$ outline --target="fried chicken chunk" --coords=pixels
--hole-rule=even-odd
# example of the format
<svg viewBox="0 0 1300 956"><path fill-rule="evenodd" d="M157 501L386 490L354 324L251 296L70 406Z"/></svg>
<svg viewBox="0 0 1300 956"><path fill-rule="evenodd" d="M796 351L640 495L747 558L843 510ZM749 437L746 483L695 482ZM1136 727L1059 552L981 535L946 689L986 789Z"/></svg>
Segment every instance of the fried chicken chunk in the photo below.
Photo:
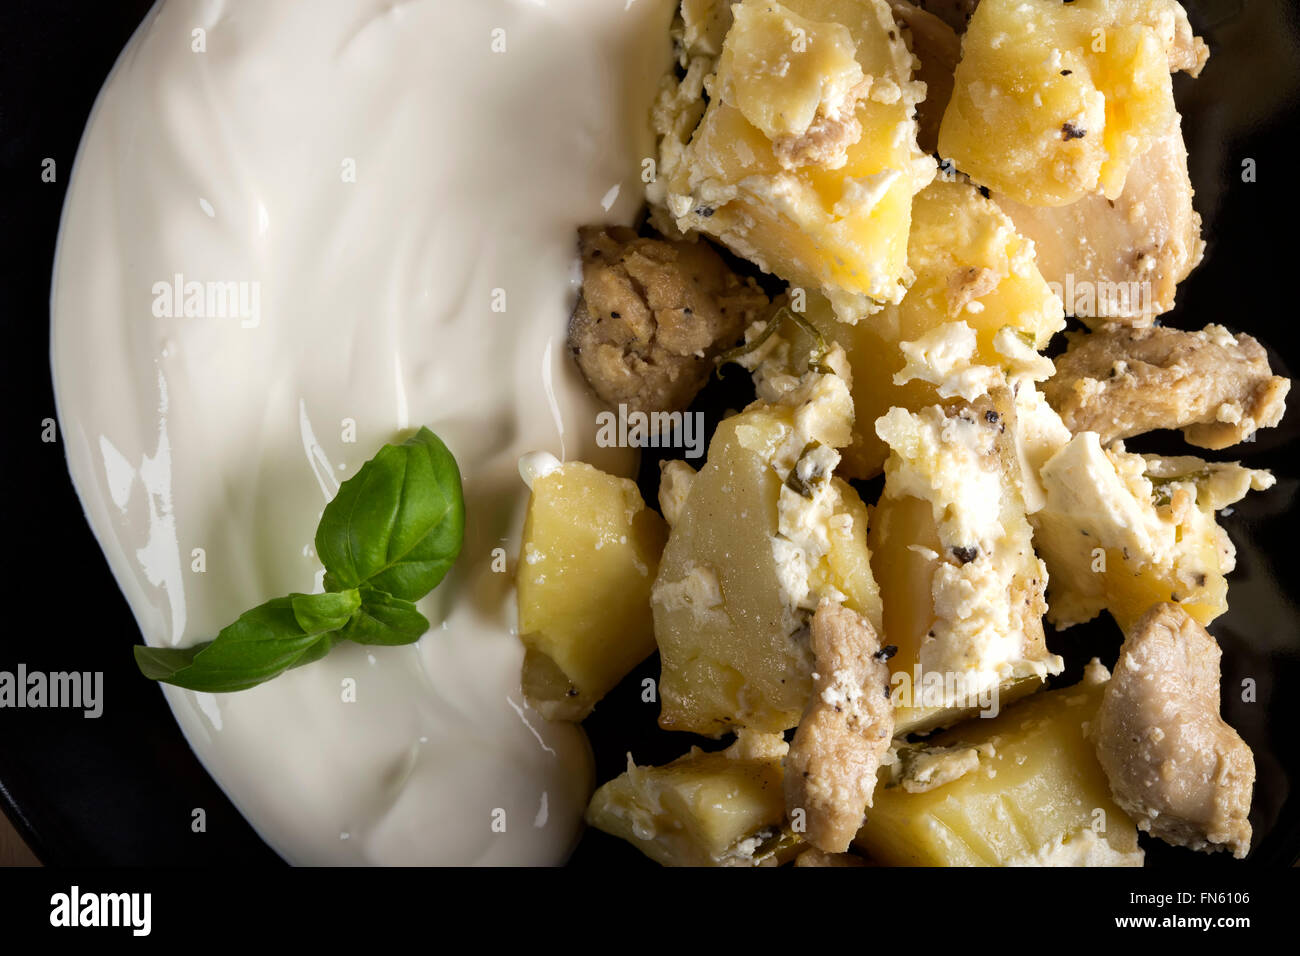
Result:
<svg viewBox="0 0 1300 956"><path fill-rule="evenodd" d="M1255 772L1252 750L1220 716L1220 649L1213 637L1178 605L1164 602L1153 607L1128 633L1090 733L1117 804L1144 830L1169 843L1205 851L1228 849L1239 859L1249 852L1252 830L1248 818Z"/></svg>
<svg viewBox="0 0 1300 956"><path fill-rule="evenodd" d="M1260 428L1277 426L1283 416L1290 380L1272 374L1264 348L1247 334L1233 336L1221 326L1211 325L1199 332L1186 332L1164 327L1136 328L1112 327L1094 333L1072 335L1068 350L1056 359L1056 374L1042 387L1045 396L1072 432L1096 431L1103 443L1157 429L1182 429L1188 442L1202 448L1221 449L1250 438Z"/></svg>
<svg viewBox="0 0 1300 956"><path fill-rule="evenodd" d="M888 694L889 668L874 629L864 617L836 602L824 598L811 620L811 639L815 665L813 693L796 732L786 761L784 783L787 812L793 821L801 809L805 817L807 842L827 854L845 853L860 826L874 790L881 759L893 737L894 713Z"/></svg>
<svg viewBox="0 0 1300 956"><path fill-rule="evenodd" d="M641 412L684 410L706 381L717 353L737 340L745 327L759 317L770 301L752 280L739 278L710 246L702 241L671 241L641 237L626 227L584 227L578 231L582 268L582 291L569 327L569 345L587 381L599 397L610 404L622 404Z"/></svg>

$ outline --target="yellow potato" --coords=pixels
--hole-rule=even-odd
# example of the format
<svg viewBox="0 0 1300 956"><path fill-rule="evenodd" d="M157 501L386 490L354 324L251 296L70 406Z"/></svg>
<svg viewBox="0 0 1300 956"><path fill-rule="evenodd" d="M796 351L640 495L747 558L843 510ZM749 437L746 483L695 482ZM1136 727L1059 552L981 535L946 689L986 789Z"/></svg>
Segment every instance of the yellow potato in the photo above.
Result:
<svg viewBox="0 0 1300 956"><path fill-rule="evenodd" d="M778 449L794 441L798 412L791 406L756 403L744 412L721 422L712 441L706 464L694 478L665 550L652 598L656 638L661 652L661 727L715 736L737 726L778 733L797 724L811 690L811 660L805 624L817 595L837 591L844 604L880 624L880 602L866 545L867 512L856 492L844 482L825 475L816 499L827 509L817 522L825 527L828 550L807 565L805 607L792 606L784 589L792 574L778 557L782 494L787 508L800 502L773 463ZM847 437L847 416L830 429ZM843 414L848 415L848 397L843 395Z"/></svg>
<svg viewBox="0 0 1300 956"><path fill-rule="evenodd" d="M1120 196L1130 165L1177 123L1170 71L1182 68L1196 74L1206 58L1204 44L1192 37L1183 9L1173 0L1078 0L1068 3L1025 2L1021 0L981 0L966 30L952 93L939 130L939 152L976 181L1029 206L1060 206L1100 190L1111 200Z"/></svg>
<svg viewBox="0 0 1300 956"><path fill-rule="evenodd" d="M655 649L649 597L667 532L663 518L646 507L633 481L608 475L582 462L570 462L534 480L524 528L517 577L520 637L526 648L522 684L529 703L550 719L582 720L600 699Z"/></svg>
<svg viewBox="0 0 1300 956"><path fill-rule="evenodd" d="M1034 696L1013 706L994 719L976 719L926 741L915 754L904 754L902 771L891 784L879 788L854 845L885 865L948 866L1057 865L1142 865L1136 828L1111 798L1109 784L1083 728L1096 715L1104 685L1104 668L1094 664L1082 684ZM940 770L927 785L921 775L907 772L911 759L933 757L937 767L956 767L948 783Z"/></svg>
<svg viewBox="0 0 1300 956"><path fill-rule="evenodd" d="M661 726L717 736L736 723L778 732L796 723L811 686L806 651L787 628L770 541L776 530L776 505L781 481L762 456L748 448L735 436L737 427L780 429L782 424L751 413L722 421L712 439L707 462L693 481L682 515L674 527L665 550L653 606L656 639L661 652Z"/></svg>
<svg viewBox="0 0 1300 956"><path fill-rule="evenodd" d="M660 157L667 182L663 202L680 230L706 232L771 273L826 295L841 319L854 322L882 301L898 301L909 279L906 247L912 195L932 177L934 164L917 149L914 110L922 89L911 80L912 59L883 0L747 0L732 7L736 19L726 34L716 73L708 82L709 105L686 147L679 151L676 135Z"/></svg>
<svg viewBox="0 0 1300 956"><path fill-rule="evenodd" d="M748 866L777 864L791 858L798 848L798 841L782 827L785 814L781 760L787 748L780 736L744 736L725 751L705 754L697 749L663 767L637 767L629 761L629 770L596 790L587 812L588 824L627 841L664 866Z"/></svg>
<svg viewBox="0 0 1300 956"><path fill-rule="evenodd" d="M886 465L886 487L870 518L869 551L882 596L884 639L898 649L890 661L896 711L896 735L946 725L993 704L993 693L1002 704L1036 690L1047 675L1059 672L1063 662L1047 651L1042 624L1046 570L1033 552L1031 531L1018 487L1018 464L1013 447L1015 422L1008 408L1009 395L1005 389L972 405L932 406L913 414L896 408L878 421L878 430L894 449Z"/></svg>
<svg viewBox="0 0 1300 956"><path fill-rule="evenodd" d="M918 379L895 385L893 378L907 364L899 343L913 342L947 324L962 320L975 331L976 345L972 363L1006 369L1010 361L995 348L994 337L1004 327L1016 328L1033 349L1042 349L1064 325L1063 308L1034 265L1032 246L1019 236L1003 212L968 183L936 180L915 197L908 248L909 260L916 277L903 300L852 326L837 321L828 302L817 295L807 297L805 317L828 339L843 346L852 369L855 422L852 444L844 450L839 473L850 478L867 478L880 472L889 450L873 429L876 419L895 406L914 411L942 400L935 384ZM806 356L812 341L788 325L781 332L792 339L791 355Z"/></svg>
<svg viewBox="0 0 1300 956"><path fill-rule="evenodd" d="M1272 486L1272 475L1231 464L1210 465L1195 458L1162 459L1126 453L1121 442L1103 450L1095 432L1081 432L1054 454L1039 471L1046 490L1046 506L1032 516L1036 547L1049 568L1048 618L1058 629L1086 621L1106 609L1125 631L1154 604L1169 601L1180 605L1204 626L1227 610L1227 576L1235 567L1235 547L1216 521L1214 512L1242 498L1249 490Z"/></svg>

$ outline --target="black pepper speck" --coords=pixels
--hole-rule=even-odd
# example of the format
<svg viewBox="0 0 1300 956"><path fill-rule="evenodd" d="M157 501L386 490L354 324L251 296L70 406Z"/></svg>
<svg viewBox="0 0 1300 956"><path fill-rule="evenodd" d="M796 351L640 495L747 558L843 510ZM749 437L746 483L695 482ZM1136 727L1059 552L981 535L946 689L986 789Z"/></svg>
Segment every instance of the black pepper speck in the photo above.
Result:
<svg viewBox="0 0 1300 956"><path fill-rule="evenodd" d="M952 548L952 553L963 566L973 561L978 557L979 551L977 547L973 546L967 547L956 547Z"/></svg>

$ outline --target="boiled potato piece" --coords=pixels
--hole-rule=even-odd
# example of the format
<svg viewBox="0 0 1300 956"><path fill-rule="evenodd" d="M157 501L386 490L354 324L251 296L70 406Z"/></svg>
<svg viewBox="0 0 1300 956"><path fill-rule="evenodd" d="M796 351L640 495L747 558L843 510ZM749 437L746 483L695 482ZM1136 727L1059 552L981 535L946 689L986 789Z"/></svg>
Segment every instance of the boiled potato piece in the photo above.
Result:
<svg viewBox="0 0 1300 956"><path fill-rule="evenodd" d="M840 473L849 478L868 478L880 472L889 448L874 432L874 422L893 406L915 411L952 396L952 390L981 390L1026 373L1040 377L1051 374L1051 365L1033 367L1037 354L1065 324L1060 302L1035 268L1033 246L1018 235L1008 217L969 183L939 179L916 195L907 252L916 279L901 302L851 326L836 321L828 302L819 296L807 296L805 318L826 338L841 345L849 358L854 384L855 425L852 443L844 450ZM913 351L949 351L947 380L936 382L917 377L895 381L911 363L900 347L902 343L915 343ZM760 359L778 367L805 360L812 343L807 336L788 325L781 328L791 347L783 352L776 341L749 363L753 367ZM1017 334L1008 349L998 334L1008 328ZM948 344L955 339L965 352Z"/></svg>
<svg viewBox="0 0 1300 956"><path fill-rule="evenodd" d="M682 0L679 10L681 18L680 30L682 55L687 59L700 56L716 57L721 53L723 42L732 22L731 5L727 0Z"/></svg>
<svg viewBox="0 0 1300 956"><path fill-rule="evenodd" d="M1035 690L1047 675L1061 672L1062 659L1047 652L1042 624L1046 570L1035 554L1019 486L1019 463L1014 445L1015 415L1009 391L1001 388L994 396L950 407L932 406L913 413L897 407L877 421L877 432L891 446L884 491L871 519L869 542L872 564L881 589L885 640L898 648L890 662L897 734L951 724L973 712L995 710L1008 700Z"/></svg>
<svg viewBox="0 0 1300 956"><path fill-rule="evenodd" d="M648 192L678 230L706 232L767 271L827 296L841 320L856 321L883 301L898 302L910 278L906 246L912 196L932 178L935 164L917 148L914 111L924 89L910 77L913 61L884 0L745 0L731 7L733 16L712 76L700 75L714 66L714 57L697 56L681 82L667 91L656 108L656 125L661 134L660 179ZM708 106L687 141L682 127L695 116L693 95L707 91Z"/></svg>
<svg viewBox="0 0 1300 956"><path fill-rule="evenodd" d="M1034 243L1037 267L1071 314L1092 328L1114 322L1143 327L1174 307L1178 284L1201 262L1206 245L1201 236L1201 218L1193 206L1194 193L1188 169L1188 155L1181 128L1177 124L1131 165L1122 195L1111 201L1098 192L1061 207L1028 206L998 194L992 197L1014 222L1019 232Z"/></svg>
<svg viewBox="0 0 1300 956"><path fill-rule="evenodd" d="M523 534L517 577L519 632L526 649L522 678L523 690L531 705L549 719L582 720L608 691L655 649L649 597L667 532L663 518L646 507L633 481L604 473L582 462L568 462L534 478Z"/></svg>
<svg viewBox="0 0 1300 956"><path fill-rule="evenodd" d="M1097 713L1108 673L1094 660L1080 685L1033 696L990 720L973 720L901 753L901 769L892 782L876 789L874 804L854 843L873 859L887 865L938 866L1075 865L1106 866L1142 866L1143 857L1134 825L1111 799L1109 784L1083 731Z"/></svg>
<svg viewBox="0 0 1300 956"><path fill-rule="evenodd" d="M1175 0L1078 0L1068 3L1015 0L981 0L964 35L952 93L939 130L939 151L976 181L1031 207L1066 205L1100 190L1110 200L1120 196L1131 164L1178 124L1169 72L1183 68L1196 75L1208 54L1203 43L1192 35L1184 10Z"/></svg>
<svg viewBox="0 0 1300 956"><path fill-rule="evenodd" d="M864 71L856 56L856 40L847 26L833 21L808 19L790 8L771 3L741 3L733 12L733 23L725 39L714 90L770 141L807 134L819 114L837 109L853 96L853 88L864 81Z"/></svg>
<svg viewBox="0 0 1300 956"><path fill-rule="evenodd" d="M781 762L788 748L781 736L744 733L725 751L708 753L696 749L662 767L638 767L629 759L628 771L596 790L586 814L588 824L631 843L654 861L666 866L741 866L774 865L792 858L800 844L783 826L785 813Z"/></svg>
<svg viewBox="0 0 1300 956"><path fill-rule="evenodd" d="M758 402L717 426L704 467L684 483L678 469L665 470L663 499L675 518L652 595L656 637L662 659L660 726L714 736L738 726L776 733L797 725L811 689L811 660L807 624L821 597L832 597L879 625L880 602L866 545L867 513L855 490L832 474L839 455L833 449L848 442L852 413L847 380L834 373L811 373L779 403ZM848 373L842 351L837 349L827 360Z"/></svg>
<svg viewBox="0 0 1300 956"><path fill-rule="evenodd" d="M1083 432L1070 439L1039 471L1046 494L1046 505L1032 516L1037 546L1050 571L1048 620L1059 629L1086 621L1106 609L1126 632L1154 604L1169 601L1180 605L1201 624L1207 624L1227 609L1227 575L1235 566L1235 548L1215 519L1215 512L1242 498L1249 490L1269 488L1275 481L1268 472L1245 469L1233 464L1212 465L1191 457L1164 459L1127 453L1120 441L1103 450L1095 432Z"/></svg>
<svg viewBox="0 0 1300 956"><path fill-rule="evenodd" d="M875 559L875 572L883 597L885 638L899 650L891 662L891 693L904 690L914 695L907 705L903 693L896 695L895 731L900 735L955 724L980 709L978 694L974 704L950 704L942 699L932 703L914 700L917 687L923 687L925 670L920 666L922 646L938 624L932 589L942 550L929 502L910 496L882 500L871 515L869 545ZM995 688L982 688L986 708L1001 707L1042 687L1043 679L1030 671L1024 676L1010 675Z"/></svg>

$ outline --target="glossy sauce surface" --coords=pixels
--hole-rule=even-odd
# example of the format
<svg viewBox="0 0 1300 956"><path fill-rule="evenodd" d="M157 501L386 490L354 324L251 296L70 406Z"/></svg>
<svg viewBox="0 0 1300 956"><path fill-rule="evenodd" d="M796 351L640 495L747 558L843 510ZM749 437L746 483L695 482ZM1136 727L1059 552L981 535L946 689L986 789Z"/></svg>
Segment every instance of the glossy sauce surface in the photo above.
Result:
<svg viewBox="0 0 1300 956"><path fill-rule="evenodd" d="M434 628L414 647L337 647L327 659L240 694L210 695L166 688L173 711L200 758L261 835L290 862L307 864L562 863L576 841L592 778L589 747L579 728L547 724L522 699L511 581L526 494L517 459L537 449L631 475L636 464L627 452L593 447L595 405L568 358L563 337L576 289L576 225L633 219L642 201L640 157L653 154L647 111L667 59L671 4L660 0L470 0L393 3L368 0L165 1L143 22L105 86L84 136L62 222L52 298L52 353L59 412L74 481L90 522L149 644L175 646L207 639L241 612L276 595L320 588L312 537L324 504L378 447L426 424L446 441L462 468L468 513L465 549L453 574L420 606ZM493 572L495 548L504 549L510 572Z"/></svg>

